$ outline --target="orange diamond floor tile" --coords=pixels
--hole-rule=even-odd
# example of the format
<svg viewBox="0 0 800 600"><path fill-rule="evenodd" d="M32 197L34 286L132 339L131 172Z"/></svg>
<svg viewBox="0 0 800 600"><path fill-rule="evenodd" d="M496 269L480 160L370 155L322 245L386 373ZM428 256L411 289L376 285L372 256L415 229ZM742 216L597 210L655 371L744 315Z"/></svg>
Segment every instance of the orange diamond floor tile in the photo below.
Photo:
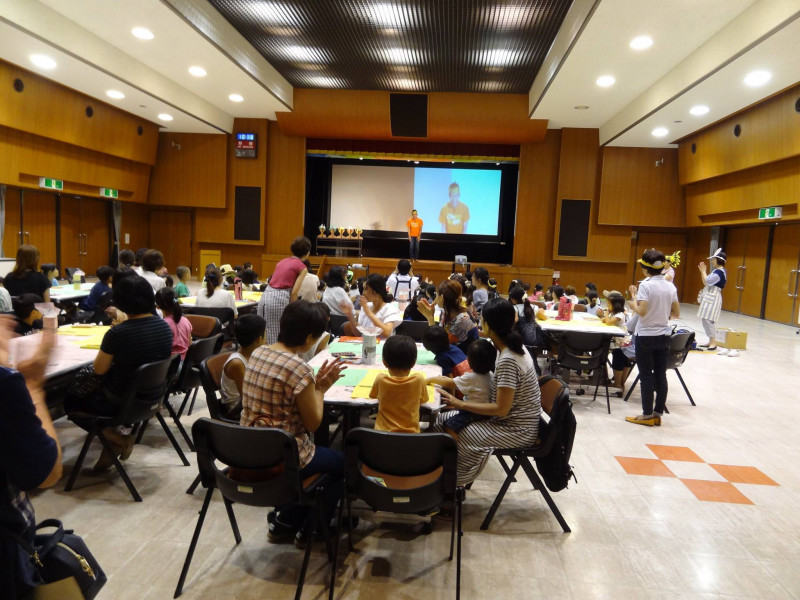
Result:
<svg viewBox="0 0 800 600"><path fill-rule="evenodd" d="M701 501L752 505L753 503L732 484L728 482L706 481L704 480L680 479L694 495Z"/></svg>
<svg viewBox="0 0 800 600"><path fill-rule="evenodd" d="M663 445L647 444L647 446L660 460L667 460L689 462L695 462L700 463L705 462L693 451L689 447L667 446Z"/></svg>
<svg viewBox="0 0 800 600"><path fill-rule="evenodd" d="M779 486L779 484L770 478L758 469L754 467L712 464L710 466L731 483L751 484L775 486Z"/></svg>
<svg viewBox="0 0 800 600"><path fill-rule="evenodd" d="M655 459L649 459L625 457L615 457L626 472L631 475L661 476L662 477L676 477L661 460Z"/></svg>

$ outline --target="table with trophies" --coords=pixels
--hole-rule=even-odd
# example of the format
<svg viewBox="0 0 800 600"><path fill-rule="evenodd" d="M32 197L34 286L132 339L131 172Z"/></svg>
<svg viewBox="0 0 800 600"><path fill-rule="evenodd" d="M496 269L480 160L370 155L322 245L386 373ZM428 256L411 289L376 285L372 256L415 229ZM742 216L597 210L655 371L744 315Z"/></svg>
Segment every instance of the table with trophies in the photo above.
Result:
<svg viewBox="0 0 800 600"><path fill-rule="evenodd" d="M331 226L329 230L324 224L319 226L320 233L316 239L316 254L318 255L327 251L334 251L334 256L345 256L345 253L356 252L358 257L362 257L362 229L349 227L335 227Z"/></svg>

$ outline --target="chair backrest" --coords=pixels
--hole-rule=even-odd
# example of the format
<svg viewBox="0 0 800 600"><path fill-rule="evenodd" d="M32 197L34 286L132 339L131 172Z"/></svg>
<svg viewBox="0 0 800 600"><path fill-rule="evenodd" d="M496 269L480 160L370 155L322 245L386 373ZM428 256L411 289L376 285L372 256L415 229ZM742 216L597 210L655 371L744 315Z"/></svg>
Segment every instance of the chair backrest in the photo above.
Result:
<svg viewBox="0 0 800 600"><path fill-rule="evenodd" d="M225 364L232 352L227 352L208 357L201 362L200 369L200 378L211 417L213 419L230 423L238 424L238 422L227 418L224 414L220 395L218 393L220 389L222 372Z"/></svg>
<svg viewBox="0 0 800 600"><path fill-rule="evenodd" d="M107 290L101 294L97 302L97 310L104 310L110 306L113 300L113 290Z"/></svg>
<svg viewBox="0 0 800 600"><path fill-rule="evenodd" d="M582 304L573 304L573 312L587 312L587 308L586 305Z"/></svg>
<svg viewBox="0 0 800 600"><path fill-rule="evenodd" d="M176 354L166 359L141 365L136 371L131 384L122 397L116 397L107 390L103 390L106 398L117 403L121 407L115 420L117 423L133 424L152 418L160 408L167 388L174 378L180 364L180 356Z"/></svg>
<svg viewBox="0 0 800 600"><path fill-rule="evenodd" d="M559 341L558 364L573 370L593 370L605 365L610 346L610 337L604 334L567 331Z"/></svg>
<svg viewBox="0 0 800 600"><path fill-rule="evenodd" d="M68 284L73 282L73 277L74 273L78 270L77 268L65 267L64 272L65 272L66 280ZM85 275L81 275L81 283L86 283Z"/></svg>
<svg viewBox="0 0 800 600"><path fill-rule="evenodd" d="M399 324L395 330L395 334L409 336L418 342L422 342L422 337L429 328L429 325L427 321L418 321L404 320Z"/></svg>
<svg viewBox="0 0 800 600"><path fill-rule="evenodd" d="M223 334L219 333L211 337L194 340L187 351L176 384L175 388L179 390L196 387L201 384L198 367L205 359L219 352L221 348L223 340Z"/></svg>
<svg viewBox="0 0 800 600"><path fill-rule="evenodd" d="M400 513L416 513L454 500L457 481L457 445L452 437L444 433L428 434L413 434L386 432L363 428L355 428L349 432L344 442L345 462L345 478L348 495L361 498L374 509ZM364 466L370 471L395 478L419 478L420 483L411 482L412 487L402 486L392 487L384 479L384 485L364 473Z"/></svg>
<svg viewBox="0 0 800 600"><path fill-rule="evenodd" d="M695 332L683 332L672 334L670 338L670 346L667 364L667 369L675 369L681 367L688 356L695 338Z"/></svg>
<svg viewBox="0 0 800 600"><path fill-rule="evenodd" d="M195 446L201 481L204 487L217 487L224 497L241 504L264 507L275 507L294 503L305 498L299 476L300 471L298 450L295 439L286 431L273 428L247 427L201 418L192 425L192 435ZM231 472L218 466L216 460L231 468ZM233 479L229 473L235 474L240 479ZM245 477L246 472L254 477Z"/></svg>
<svg viewBox="0 0 800 600"><path fill-rule="evenodd" d="M346 316L338 315L330 315L330 328L331 332L334 336L338 336L342 335L342 328L344 324L348 322L348 318Z"/></svg>
<svg viewBox="0 0 800 600"><path fill-rule="evenodd" d="M195 339L211 337L221 332L221 322L215 317L196 314L187 314L183 316L192 324L192 337Z"/></svg>

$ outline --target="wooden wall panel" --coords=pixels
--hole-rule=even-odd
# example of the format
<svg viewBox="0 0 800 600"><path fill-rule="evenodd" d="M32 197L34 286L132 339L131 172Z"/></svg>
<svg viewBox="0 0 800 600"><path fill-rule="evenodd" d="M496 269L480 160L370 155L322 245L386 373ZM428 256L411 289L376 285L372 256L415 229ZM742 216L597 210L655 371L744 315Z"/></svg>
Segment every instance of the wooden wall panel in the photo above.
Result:
<svg viewBox="0 0 800 600"><path fill-rule="evenodd" d="M731 173L800 155L800 112L795 111L795 104L800 98L800 86L796 86L751 108L727 118L704 130L681 141L679 146L680 182L686 184ZM734 136L734 128L738 123L741 127L740 137ZM690 152L694 143L697 152Z"/></svg>
<svg viewBox="0 0 800 600"><path fill-rule="evenodd" d="M561 130L549 130L544 143L526 143L521 145L518 183L513 265L520 267L533 267L551 264L552 257L556 203L558 187L561 135Z"/></svg>
<svg viewBox="0 0 800 600"><path fill-rule="evenodd" d="M597 225L600 169L599 158L599 133L597 129L584 129L562 128L556 214L552 224L554 231L552 258L556 260L599 262L627 262L630 248L630 227L621 227L601 226ZM579 199L592 201L586 257L563 257L558 255L559 231L558 231L561 215L561 203L562 199Z"/></svg>
<svg viewBox="0 0 800 600"><path fill-rule="evenodd" d="M292 239L303 234L305 195L305 169L306 163L305 138L288 136L282 132L277 122L269 122L267 168L266 245L265 249L267 253L288 255Z"/></svg>
<svg viewBox="0 0 800 600"><path fill-rule="evenodd" d="M167 209L150 207L148 220L149 222L148 247L161 251L164 257L165 265L171 273L175 273L178 266L192 267L193 227L192 222L193 218L192 211L187 209Z"/></svg>
<svg viewBox="0 0 800 600"><path fill-rule="evenodd" d="M683 189L678 182L678 149L605 147L602 152L602 172L599 203L598 223L604 225L625 225L645 227L684 227L686 223L686 205Z"/></svg>
<svg viewBox="0 0 800 600"><path fill-rule="evenodd" d="M553 270L560 272L560 282L561 286L573 285L580 296L584 294L584 284L592 281L596 286L601 294L604 289L624 292L632 281L628 262L608 263L568 261L553 261ZM546 288L551 283L543 282ZM627 262L628 253L625 258Z"/></svg>
<svg viewBox="0 0 800 600"><path fill-rule="evenodd" d="M800 220L800 157L795 157L760 167L696 183L686 186L687 223L689 226L758 223L758 209L762 207L779 206L783 207L783 220Z"/></svg>
<svg viewBox="0 0 800 600"><path fill-rule="evenodd" d="M158 126L152 123L5 62L0 62L0 125L121 158L150 165L155 164ZM16 92L11 84L17 78L24 82L23 92ZM93 115L90 119L86 114L87 105L93 108ZM137 133L140 126L143 134Z"/></svg>
<svg viewBox="0 0 800 600"><path fill-rule="evenodd" d="M547 121L528 118L528 96L523 94L429 93L427 141L511 144L545 140ZM347 90L294 89L293 112L278 112L276 116L284 134L305 137L384 140L389 139L419 139L415 138L392 138L390 122L389 92L379 91Z"/></svg>
<svg viewBox="0 0 800 600"><path fill-rule="evenodd" d="M231 136L220 134L196 134L160 132L158 142L158 156L152 175L148 202L153 205L224 208L226 204L226 184L227 152Z"/></svg>
<svg viewBox="0 0 800 600"><path fill-rule="evenodd" d="M704 228L693 228L688 230L688 245L686 255L681 264L680 270L684 272L683 283L683 294L682 301L686 303L697 304L697 294L702 287L701 279L697 265L702 261L709 265L708 257L710 253L711 233L711 228L706 227Z"/></svg>
<svg viewBox="0 0 800 600"><path fill-rule="evenodd" d="M86 196L99 197L99 187L109 187L119 190L120 201L146 202L151 167L145 164L126 160L0 126L0 182L16 187L39 189L38 180L40 176L53 177L64 181L64 192Z"/></svg>
<svg viewBox="0 0 800 600"><path fill-rule="evenodd" d="M121 233L120 250L129 249L134 252L138 249L144 247L148 247L149 243L148 239L149 235L149 207L145 204L137 204L125 202L122 206ZM125 244L125 235L129 234L129 242Z"/></svg>

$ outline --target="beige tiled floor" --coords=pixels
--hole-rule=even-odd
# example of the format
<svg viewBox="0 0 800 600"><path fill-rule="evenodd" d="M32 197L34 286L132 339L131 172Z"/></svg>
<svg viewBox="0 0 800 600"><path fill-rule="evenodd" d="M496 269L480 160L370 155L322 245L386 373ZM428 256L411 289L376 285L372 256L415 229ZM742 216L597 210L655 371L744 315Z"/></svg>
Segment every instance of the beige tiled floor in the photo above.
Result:
<svg viewBox="0 0 800 600"><path fill-rule="evenodd" d="M478 527L503 477L497 464L491 463L468 495L466 507L462 590L464 598L618 598L641 599L756 598L800 598L800 512L800 459L796 405L800 383L800 339L793 328L724 313L720 323L748 331L748 350L735 359L693 353L681 371L699 406L691 408L674 374L670 374L670 414L659 429L625 424L623 416L637 413L638 390L629 405L612 398L612 415L607 415L604 400L592 403L584 396L573 396L578 427L573 459L579 483L553 496L574 531L564 535L538 495L522 483L513 484L488 533ZM171 599L202 500L202 491L190 496L183 493L197 471L181 465L162 433L152 426L128 462L128 469L145 502L133 503L118 476L81 476L74 492L64 493L62 484L33 498L39 519L56 516L83 535L110 577L100 599ZM292 547L266 544L266 513L247 507L235 507L244 541L237 549L218 496L211 506L185 590L184 598L292 598L302 555ZM374 523L362 522L357 531L356 552L346 557L337 582L336 598L452 598L456 566L446 561L450 530L440 522L431 536L399 525L378 529ZM733 484L753 505L700 501L679 478L720 481L724 478L705 464L665 460L677 477L628 475L615 457L656 458L647 444L688 447L709 464L754 466L780 485ZM304 598L322 598L327 592L328 564L320 547L313 553ZM82 437L75 427L62 419L56 424L63 443L66 472L74 465ZM686 324L697 327L691 306L683 306ZM90 466L100 450L94 447L87 462Z"/></svg>

